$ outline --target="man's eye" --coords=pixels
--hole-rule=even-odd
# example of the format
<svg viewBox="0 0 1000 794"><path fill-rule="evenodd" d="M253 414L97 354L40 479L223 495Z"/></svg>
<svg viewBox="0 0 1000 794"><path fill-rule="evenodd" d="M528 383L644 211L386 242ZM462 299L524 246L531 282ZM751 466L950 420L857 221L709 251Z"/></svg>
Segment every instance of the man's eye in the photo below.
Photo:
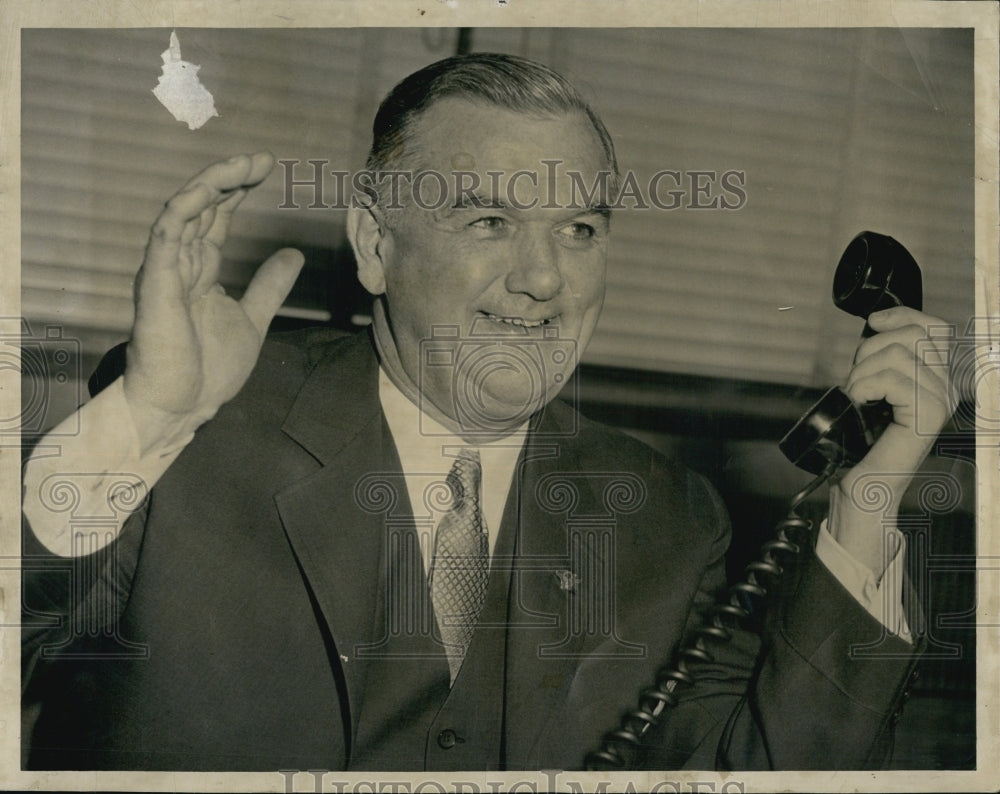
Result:
<svg viewBox="0 0 1000 794"><path fill-rule="evenodd" d="M471 227L488 231L502 231L506 224L506 219L494 216L490 216L477 219L470 224Z"/></svg>
<svg viewBox="0 0 1000 794"><path fill-rule="evenodd" d="M589 224L580 222L575 222L559 228L559 233L574 240L586 240L595 237L597 233L595 227Z"/></svg>

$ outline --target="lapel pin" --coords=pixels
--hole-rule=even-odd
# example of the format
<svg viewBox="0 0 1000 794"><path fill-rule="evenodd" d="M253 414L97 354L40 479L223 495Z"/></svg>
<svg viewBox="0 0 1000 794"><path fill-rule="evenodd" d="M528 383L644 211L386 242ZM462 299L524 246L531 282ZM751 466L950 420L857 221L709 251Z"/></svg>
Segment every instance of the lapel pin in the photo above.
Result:
<svg viewBox="0 0 1000 794"><path fill-rule="evenodd" d="M558 580L560 590L571 593L575 592L576 587L581 581L580 577L568 570L561 570L554 573Z"/></svg>

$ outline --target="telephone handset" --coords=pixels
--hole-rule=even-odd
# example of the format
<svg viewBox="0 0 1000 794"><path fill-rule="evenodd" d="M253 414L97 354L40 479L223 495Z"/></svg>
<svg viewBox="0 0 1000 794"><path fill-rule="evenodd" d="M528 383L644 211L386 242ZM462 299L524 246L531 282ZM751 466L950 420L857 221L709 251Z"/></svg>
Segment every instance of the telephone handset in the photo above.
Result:
<svg viewBox="0 0 1000 794"><path fill-rule="evenodd" d="M883 400L856 406L838 386L826 392L779 442L779 447L789 460L810 473L819 474L830 464L838 468L850 468L862 459L892 420L891 406ZM865 230L853 239L842 255L833 279L833 299L836 306L849 313L867 319L861 338L873 335L874 331L867 322L868 316L875 311L904 305L918 310L922 308L921 274L918 265L906 249L891 237Z"/></svg>
<svg viewBox="0 0 1000 794"><path fill-rule="evenodd" d="M812 523L795 512L800 504L838 470L858 464L892 420L892 408L884 400L856 406L838 386L828 390L778 443L783 453L795 464L817 476L791 498L788 515L778 522L774 537L763 544L760 558L747 565L744 579L729 588L727 600L714 604L690 643L680 649L674 662L658 670L654 683L640 693L637 707L625 713L618 726L604 735L600 747L586 756L586 767L591 770L612 770L626 768L635 759L644 735L661 720L664 711L678 703L678 689L697 685L696 671L688 665L713 662L712 645L730 640L733 630L755 616L754 600L764 598L783 569L780 557L797 554L810 537ZM874 334L866 318L873 312L902 305L922 309L921 271L907 249L890 237L865 230L854 238L843 253L833 280L833 298L836 306L867 321L861 338Z"/></svg>

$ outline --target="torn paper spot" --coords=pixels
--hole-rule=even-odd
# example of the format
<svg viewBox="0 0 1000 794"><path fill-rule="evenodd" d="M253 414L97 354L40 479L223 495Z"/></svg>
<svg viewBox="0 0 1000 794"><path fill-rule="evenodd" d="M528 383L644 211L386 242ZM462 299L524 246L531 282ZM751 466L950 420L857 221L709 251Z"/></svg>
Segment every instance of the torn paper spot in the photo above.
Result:
<svg viewBox="0 0 1000 794"><path fill-rule="evenodd" d="M191 130L199 129L211 118L219 115L215 109L213 96L201 83L196 76L201 66L182 60L180 45L176 33L171 32L169 48L161 54L163 62L161 75L153 92L156 97L178 121L186 122Z"/></svg>

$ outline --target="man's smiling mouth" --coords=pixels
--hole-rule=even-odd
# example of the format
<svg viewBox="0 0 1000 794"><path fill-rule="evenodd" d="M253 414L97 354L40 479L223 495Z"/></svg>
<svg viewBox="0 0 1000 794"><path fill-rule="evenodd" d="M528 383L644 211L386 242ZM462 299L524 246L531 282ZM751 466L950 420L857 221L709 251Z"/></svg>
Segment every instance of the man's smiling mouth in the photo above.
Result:
<svg viewBox="0 0 1000 794"><path fill-rule="evenodd" d="M487 312L480 312L488 319L510 325L527 328L533 328L547 325L558 319L558 315L552 317L536 320L530 320L522 317L504 316L494 314Z"/></svg>

